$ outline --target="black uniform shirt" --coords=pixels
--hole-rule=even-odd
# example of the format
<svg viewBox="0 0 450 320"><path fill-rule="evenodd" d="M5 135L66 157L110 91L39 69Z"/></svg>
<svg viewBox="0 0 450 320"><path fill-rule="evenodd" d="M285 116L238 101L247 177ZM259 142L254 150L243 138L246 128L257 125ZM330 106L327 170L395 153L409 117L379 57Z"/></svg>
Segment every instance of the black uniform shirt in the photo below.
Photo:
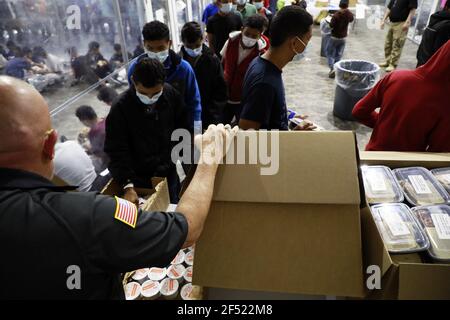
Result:
<svg viewBox="0 0 450 320"><path fill-rule="evenodd" d="M163 267L168 265L181 248L187 237L188 227L185 217L178 213L171 213L138 211L136 223L134 228L115 218L120 199L89 193L67 192L67 188L57 187L41 176L26 171L0 168L0 299L124 299L124 294L119 274L145 267ZM79 274L81 289L72 289L77 282L74 277Z"/></svg>
<svg viewBox="0 0 450 320"><path fill-rule="evenodd" d="M417 9L418 5L418 1L416 0L391 0L388 5L388 7L391 11L389 17L390 21L395 23L396 22L404 22L406 21L411 10L412 9Z"/></svg>

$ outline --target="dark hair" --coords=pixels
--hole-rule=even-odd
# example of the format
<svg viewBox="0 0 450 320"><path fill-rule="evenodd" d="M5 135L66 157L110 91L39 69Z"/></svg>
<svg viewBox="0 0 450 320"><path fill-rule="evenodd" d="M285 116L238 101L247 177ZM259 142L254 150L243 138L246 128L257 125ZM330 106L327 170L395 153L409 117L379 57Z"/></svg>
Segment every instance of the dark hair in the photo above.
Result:
<svg viewBox="0 0 450 320"><path fill-rule="evenodd" d="M347 9L349 5L349 1L347 0L341 0L339 4L339 7L342 9Z"/></svg>
<svg viewBox="0 0 450 320"><path fill-rule="evenodd" d="M147 88L151 88L164 83L166 78L166 72L163 65L158 60L149 58L143 58L137 62L135 69L132 76L135 83L139 83L143 85L143 86Z"/></svg>
<svg viewBox="0 0 450 320"><path fill-rule="evenodd" d="M113 47L115 51L121 51L121 45L117 43L113 45L115 46Z"/></svg>
<svg viewBox="0 0 450 320"><path fill-rule="evenodd" d="M8 40L6 44L6 45L8 48L12 47L16 47L16 45L14 41L12 40Z"/></svg>
<svg viewBox="0 0 450 320"><path fill-rule="evenodd" d="M108 87L104 87L100 89L98 94L97 96L98 100L99 100L108 104L112 103L113 101L118 95L117 91L112 88Z"/></svg>
<svg viewBox="0 0 450 320"><path fill-rule="evenodd" d="M77 108L75 114L80 121L89 120L93 120L97 118L97 115L93 108L90 106L84 105Z"/></svg>
<svg viewBox="0 0 450 320"><path fill-rule="evenodd" d="M27 55L32 54L32 50L28 47L23 47L21 50L21 51L22 57L27 56ZM17 47L18 50L20 50L20 49L21 48Z"/></svg>
<svg viewBox="0 0 450 320"><path fill-rule="evenodd" d="M262 33L267 25L268 25L268 19L261 15L254 15L247 18L244 24L244 27L246 27L258 30L259 31Z"/></svg>
<svg viewBox="0 0 450 320"><path fill-rule="evenodd" d="M272 47L278 47L282 45L289 38L296 36L301 36L307 33L313 23L313 19L311 15L306 11L298 6L288 6L282 8L275 16L272 20L270 28L271 44Z"/></svg>
<svg viewBox="0 0 450 320"><path fill-rule="evenodd" d="M450 0L447 0L447 1L444 6L444 8L448 8L446 9L450 8Z"/></svg>
<svg viewBox="0 0 450 320"><path fill-rule="evenodd" d="M203 35L200 24L196 22L187 22L183 27L181 31L181 38L183 42L190 43L194 43L200 39L203 39Z"/></svg>
<svg viewBox="0 0 450 320"><path fill-rule="evenodd" d="M153 21L144 25L142 32L142 33L144 40L148 41L163 40L170 40L170 34L169 29L166 24L163 23L159 21Z"/></svg>
<svg viewBox="0 0 450 320"><path fill-rule="evenodd" d="M88 46L89 50L90 51L94 49L98 49L100 48L100 44L98 42L94 41L93 41L91 42L90 42Z"/></svg>

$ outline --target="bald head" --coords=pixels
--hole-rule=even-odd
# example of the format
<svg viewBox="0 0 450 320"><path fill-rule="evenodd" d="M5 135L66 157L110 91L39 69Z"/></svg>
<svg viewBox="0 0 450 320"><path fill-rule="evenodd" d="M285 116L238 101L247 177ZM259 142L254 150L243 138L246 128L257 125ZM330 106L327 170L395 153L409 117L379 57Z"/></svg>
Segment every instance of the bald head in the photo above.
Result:
<svg viewBox="0 0 450 320"><path fill-rule="evenodd" d="M43 98L33 87L26 83L17 79L0 75L0 167L14 168L36 172L47 177L52 168L51 159L53 155L46 154L54 151L47 149L50 145L48 140L50 136L46 133L52 128L47 104Z"/></svg>

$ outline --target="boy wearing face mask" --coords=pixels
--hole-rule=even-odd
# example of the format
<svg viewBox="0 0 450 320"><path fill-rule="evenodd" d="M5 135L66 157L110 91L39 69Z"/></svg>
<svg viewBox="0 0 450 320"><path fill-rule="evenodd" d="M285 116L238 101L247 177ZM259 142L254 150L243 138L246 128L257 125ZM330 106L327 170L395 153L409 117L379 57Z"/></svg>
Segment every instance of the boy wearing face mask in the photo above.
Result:
<svg viewBox="0 0 450 320"><path fill-rule="evenodd" d="M221 59L220 51L222 50L223 46L229 37L229 34L232 32L241 30L243 24L242 19L242 15L237 11L233 10L233 0L218 0L219 12L214 16L209 18L206 29L207 33L209 46L212 52L214 52Z"/></svg>
<svg viewBox="0 0 450 320"><path fill-rule="evenodd" d="M241 110L241 101L243 82L245 75L250 64L254 59L268 50L269 46L269 41L266 37L262 35L267 24L267 19L259 15L254 15L246 20L245 24L241 32L232 33L230 37L225 44L221 52L223 59L225 81L227 82L229 100L224 112L223 119L223 123L230 124L235 117L238 122Z"/></svg>
<svg viewBox="0 0 450 320"><path fill-rule="evenodd" d="M202 123L205 130L211 124L216 124L221 123L223 111L227 102L227 88L224 78L222 66L220 61L213 53L203 42L203 36L200 24L196 22L188 22L183 27L181 33L181 37L183 44L179 55L190 64L194 70L198 84L201 96L202 112Z"/></svg>
<svg viewBox="0 0 450 320"><path fill-rule="evenodd" d="M158 60L145 57L137 62L132 77L133 85L116 99L106 120L106 134L104 150L110 158L109 169L114 179L123 189L125 199L136 204L138 197L134 188L147 188L151 187L151 177L167 177L171 203L177 203L180 186L175 166L171 159L171 152L172 146L171 135L174 130L180 128L188 128L190 124L187 120L183 98L176 89L166 82L166 71L164 67Z"/></svg>
<svg viewBox="0 0 450 320"><path fill-rule="evenodd" d="M171 85L180 92L184 99L184 104L187 110L186 114L191 124L189 129L192 131L201 132L202 123L201 122L202 112L200 94L194 72L190 64L184 60L170 48L171 44L169 28L164 23L157 21L153 21L144 25L143 32L145 54L141 55L137 60L131 63L128 72L128 80L131 87L132 83L132 76L137 63L142 59L146 57L159 60L163 64L166 74L166 82Z"/></svg>
<svg viewBox="0 0 450 320"><path fill-rule="evenodd" d="M303 53L312 36L312 30L313 18L309 13L297 6L289 6L281 9L275 16L270 27L271 45L266 53L254 59L250 65L245 76L242 94L242 110L239 122L239 128L246 130L251 129L288 130L288 118L282 74L282 69L299 54ZM305 121L294 130L314 130L314 125Z"/></svg>

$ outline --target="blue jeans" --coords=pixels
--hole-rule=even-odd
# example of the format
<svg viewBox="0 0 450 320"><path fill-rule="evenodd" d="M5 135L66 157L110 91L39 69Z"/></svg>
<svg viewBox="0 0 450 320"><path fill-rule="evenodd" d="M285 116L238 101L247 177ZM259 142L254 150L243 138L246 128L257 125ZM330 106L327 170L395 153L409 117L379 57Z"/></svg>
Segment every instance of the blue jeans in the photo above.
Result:
<svg viewBox="0 0 450 320"><path fill-rule="evenodd" d="M342 58L344 52L346 41L345 39L340 39L332 37L331 37L328 42L327 49L327 57L329 66L332 71L334 69L334 65L335 63L340 61Z"/></svg>

